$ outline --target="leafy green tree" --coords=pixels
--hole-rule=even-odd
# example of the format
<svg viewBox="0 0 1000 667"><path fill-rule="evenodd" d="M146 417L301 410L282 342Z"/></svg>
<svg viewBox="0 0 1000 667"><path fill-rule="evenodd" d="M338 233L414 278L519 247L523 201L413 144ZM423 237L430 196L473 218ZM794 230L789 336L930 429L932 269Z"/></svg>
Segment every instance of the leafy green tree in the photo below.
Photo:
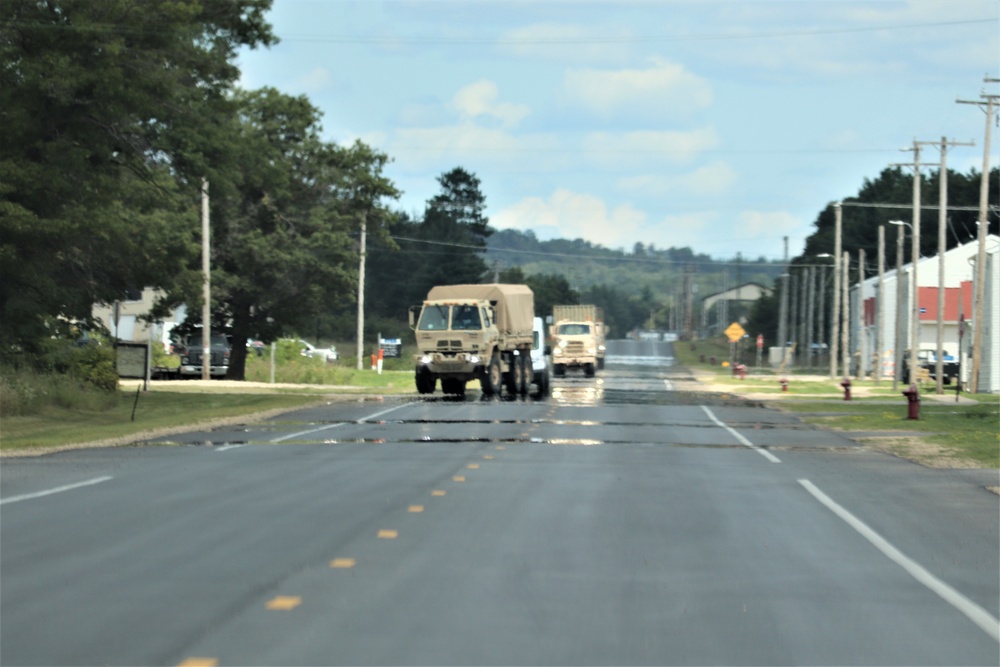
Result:
<svg viewBox="0 0 1000 667"><path fill-rule="evenodd" d="M397 189L381 174L388 157L359 142L345 149L320 140L319 111L304 97L291 97L270 89L236 94L239 111L235 130L240 150L233 168L235 195L213 199L213 308L218 320L230 323L233 347L228 378L243 379L247 339L252 337L268 342L290 330L309 329L320 313L356 299L358 254L356 239L363 219L369 234L385 236L384 225L391 214L383 207L383 200L398 197Z"/></svg>
<svg viewBox="0 0 1000 667"><path fill-rule="evenodd" d="M228 112L226 93L239 75L234 58L238 47L268 45L276 41L263 17L271 0L209 0L185 2L170 0L0 0L0 177L0 347L29 349L63 317L87 321L93 303L118 300L127 288L160 285L179 270L188 254L186 228L198 221L193 199L199 177L207 173L217 125Z"/></svg>
<svg viewBox="0 0 1000 667"><path fill-rule="evenodd" d="M526 277L525 282L534 291L535 310L537 315L544 318L552 315L554 305L573 305L579 303L580 296L570 285L565 276L554 274L537 274Z"/></svg>

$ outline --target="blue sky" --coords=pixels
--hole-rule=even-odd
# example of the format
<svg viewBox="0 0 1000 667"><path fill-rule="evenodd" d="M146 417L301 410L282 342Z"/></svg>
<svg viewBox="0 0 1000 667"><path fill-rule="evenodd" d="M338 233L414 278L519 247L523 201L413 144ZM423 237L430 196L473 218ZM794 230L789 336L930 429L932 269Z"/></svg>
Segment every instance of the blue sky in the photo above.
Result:
<svg viewBox="0 0 1000 667"><path fill-rule="evenodd" d="M1000 4L997 0L825 1L529 1L275 0L269 19L282 42L270 49L241 52L242 87L272 86L288 94L305 94L323 113L324 137L345 145L359 138L392 158L386 173L403 192L397 208L418 214L439 189L436 177L459 165L479 176L493 227L533 230L539 238L580 238L612 248L631 249L637 242L662 248L686 246L714 257L781 258L786 235L793 257L800 252L819 212L830 202L855 194L863 182L893 163L912 161L911 142L952 139L977 145L949 149L948 166L961 172L981 168L985 115L975 107L955 102L1000 90L982 79L1000 76ZM936 164L939 151L927 146L921 161ZM997 165L997 134L994 130L991 165Z"/></svg>

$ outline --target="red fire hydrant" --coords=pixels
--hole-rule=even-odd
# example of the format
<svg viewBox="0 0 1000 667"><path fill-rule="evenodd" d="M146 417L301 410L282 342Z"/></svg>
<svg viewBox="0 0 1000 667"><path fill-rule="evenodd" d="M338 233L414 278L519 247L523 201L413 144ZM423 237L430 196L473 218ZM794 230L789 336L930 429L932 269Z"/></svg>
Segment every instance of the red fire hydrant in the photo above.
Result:
<svg viewBox="0 0 1000 667"><path fill-rule="evenodd" d="M745 380L746 374L746 366L743 364L737 364L736 368L736 372L739 376L741 380Z"/></svg>
<svg viewBox="0 0 1000 667"><path fill-rule="evenodd" d="M845 377L843 381L840 384L844 390L844 399L842 400L848 401L852 400L851 393L851 388L852 384L849 378Z"/></svg>
<svg viewBox="0 0 1000 667"><path fill-rule="evenodd" d="M907 398L908 404L907 420L919 420L919 408L920 404L919 391L915 383L911 383L910 388L906 391L901 392Z"/></svg>
<svg viewBox="0 0 1000 667"><path fill-rule="evenodd" d="M779 381L782 387L782 392L787 392L788 390L789 380L786 378L781 378L780 381Z"/></svg>

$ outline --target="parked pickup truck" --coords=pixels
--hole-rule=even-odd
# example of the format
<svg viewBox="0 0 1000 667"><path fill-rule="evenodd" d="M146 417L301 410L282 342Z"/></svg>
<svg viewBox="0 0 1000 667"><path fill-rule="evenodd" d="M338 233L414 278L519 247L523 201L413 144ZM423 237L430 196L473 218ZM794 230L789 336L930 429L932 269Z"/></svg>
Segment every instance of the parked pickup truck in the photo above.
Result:
<svg viewBox="0 0 1000 667"><path fill-rule="evenodd" d="M227 337L223 335L212 335L211 340L209 373L211 377L225 377L228 371L231 352L231 346ZM200 339L192 341L182 352L179 373L181 377L198 378L203 376L202 366L203 362L203 352Z"/></svg>
<svg viewBox="0 0 1000 667"><path fill-rule="evenodd" d="M919 350L917 358L918 368L915 379L921 379L925 377L930 381L937 382L936 365L937 359L936 350ZM945 350L943 356L942 374L944 385L950 385L952 381L957 381L959 374L959 366L958 359L950 354ZM902 380L905 385L915 381L910 378L909 365L909 350L904 355Z"/></svg>

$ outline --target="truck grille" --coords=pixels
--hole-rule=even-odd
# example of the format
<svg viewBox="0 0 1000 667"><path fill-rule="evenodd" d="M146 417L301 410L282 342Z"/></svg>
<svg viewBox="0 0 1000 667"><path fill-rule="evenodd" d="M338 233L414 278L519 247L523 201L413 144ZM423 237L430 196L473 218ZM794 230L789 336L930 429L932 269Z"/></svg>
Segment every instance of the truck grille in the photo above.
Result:
<svg viewBox="0 0 1000 667"><path fill-rule="evenodd" d="M582 355L585 349L584 347L584 343L579 341L569 341L565 349L567 354L574 355Z"/></svg>
<svg viewBox="0 0 1000 667"><path fill-rule="evenodd" d="M437 344L438 350L462 350L462 340L439 340Z"/></svg>

